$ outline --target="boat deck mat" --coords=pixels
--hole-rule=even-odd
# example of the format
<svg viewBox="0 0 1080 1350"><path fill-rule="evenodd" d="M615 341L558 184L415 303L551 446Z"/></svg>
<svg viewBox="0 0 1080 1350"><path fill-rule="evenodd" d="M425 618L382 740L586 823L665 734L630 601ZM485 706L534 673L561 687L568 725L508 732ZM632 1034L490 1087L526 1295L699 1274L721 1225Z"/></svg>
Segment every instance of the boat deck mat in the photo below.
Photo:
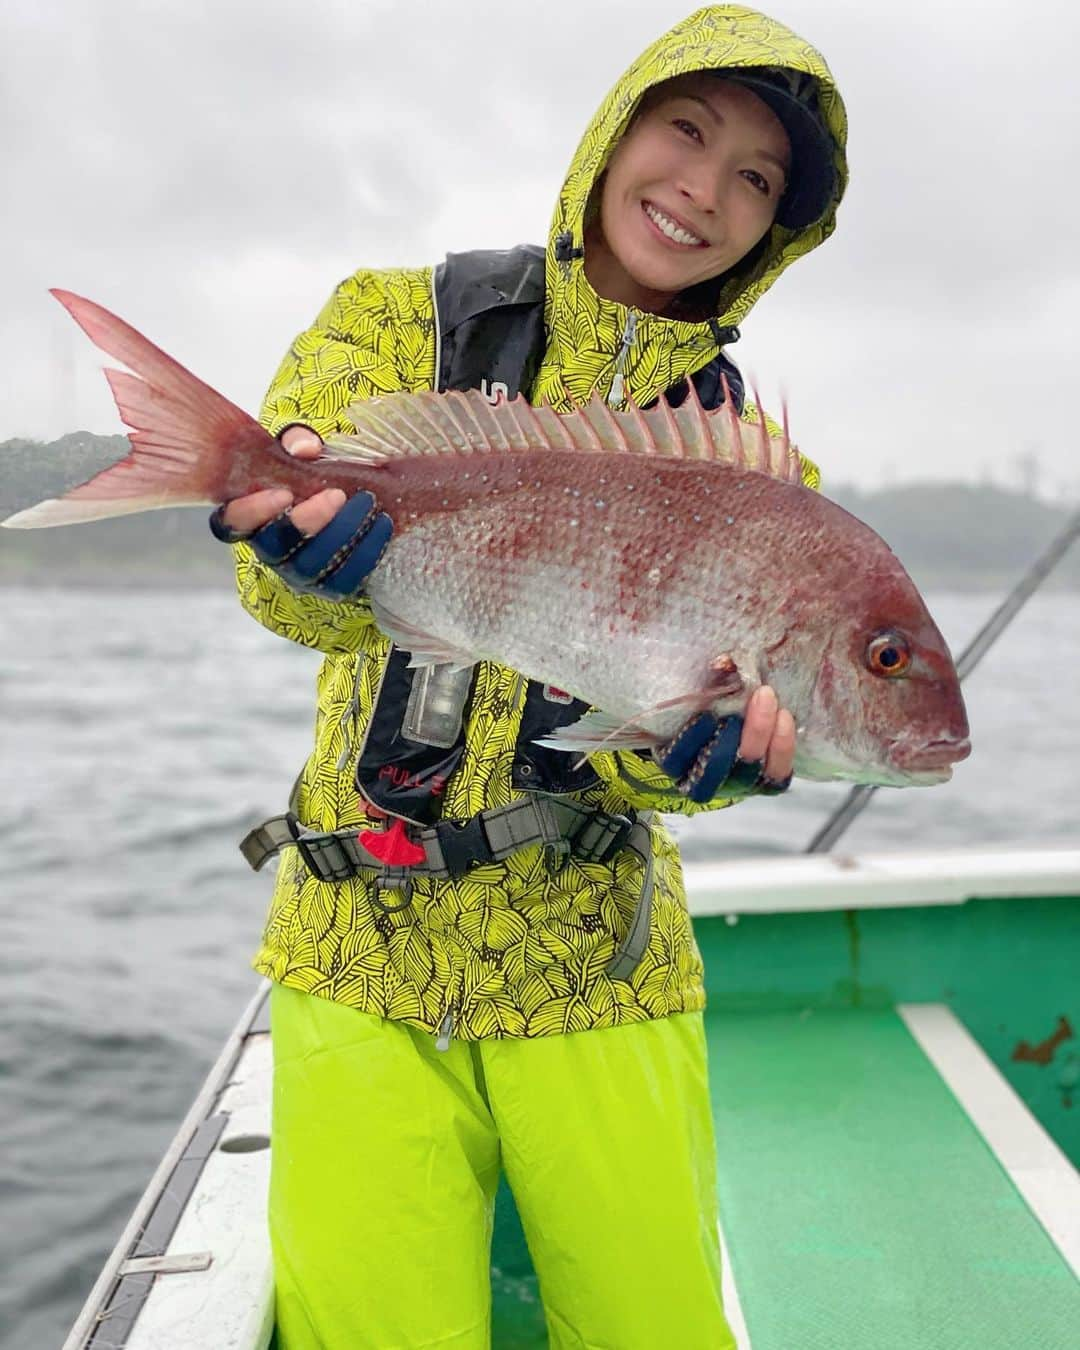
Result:
<svg viewBox="0 0 1080 1350"><path fill-rule="evenodd" d="M1013 1350L1020 1346L1072 1350L1080 1346L1080 1284L942 1078L893 1009L707 1013L711 1089L717 1138L720 1217L753 1350Z"/></svg>
<svg viewBox="0 0 1080 1350"><path fill-rule="evenodd" d="M751 1350L1076 1350L1080 1345L1080 1284L970 1119L895 1010L748 1011L706 1013L722 1224ZM493 1261L493 1345L496 1350L532 1350L547 1345L536 1283L509 1192L503 1186L497 1207Z"/></svg>

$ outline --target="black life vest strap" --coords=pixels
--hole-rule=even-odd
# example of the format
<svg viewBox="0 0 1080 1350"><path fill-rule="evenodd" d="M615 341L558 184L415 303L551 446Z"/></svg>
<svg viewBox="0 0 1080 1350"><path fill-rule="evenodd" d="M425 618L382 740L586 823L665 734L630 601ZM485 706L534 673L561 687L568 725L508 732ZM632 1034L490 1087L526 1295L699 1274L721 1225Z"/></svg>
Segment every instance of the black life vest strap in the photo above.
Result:
<svg viewBox="0 0 1080 1350"><path fill-rule="evenodd" d="M584 861L606 862L621 848L639 820L639 813L617 814L587 807L573 800L534 793L501 807L487 809L465 820L442 820L433 826L410 830L410 839L424 848L426 860L404 867L391 867L360 844L357 824L326 832L307 828L291 811L260 824L246 836L240 847L251 867L256 871L284 847L296 844L309 871L320 881L341 881L370 870L428 875L439 880L458 879L473 867L500 861L537 843L550 850L550 863L560 865L571 854ZM641 813L640 820L648 820L648 813Z"/></svg>
<svg viewBox="0 0 1080 1350"><path fill-rule="evenodd" d="M424 847L426 861L404 867L389 867L360 844L356 825L326 832L306 829L292 812L273 818L250 832L241 843L241 852L256 871L284 847L295 844L308 871L322 882L339 882L364 875L374 883L374 902L388 912L406 908L411 901L412 879L420 874L446 880L464 875L471 867L500 861L530 846L543 845L552 874L571 857L587 862L607 862L625 848L637 854L645 870L632 918L605 971L611 979L627 979L645 952L651 919L654 868L650 829L652 812L617 814L590 809L568 799L532 793L505 806L484 811L464 821L447 820L412 833L413 841ZM404 898L396 903L382 899L383 892L400 892Z"/></svg>

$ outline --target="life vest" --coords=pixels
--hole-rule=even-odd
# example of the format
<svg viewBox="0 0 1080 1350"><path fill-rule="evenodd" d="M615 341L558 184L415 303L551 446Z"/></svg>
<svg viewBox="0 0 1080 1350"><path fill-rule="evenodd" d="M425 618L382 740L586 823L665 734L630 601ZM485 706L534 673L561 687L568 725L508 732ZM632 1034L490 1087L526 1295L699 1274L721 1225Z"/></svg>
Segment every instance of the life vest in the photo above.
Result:
<svg viewBox="0 0 1080 1350"><path fill-rule="evenodd" d="M479 389L493 400L530 390L548 341L544 326L545 258L542 248L526 244L505 251L479 250L448 255L435 271L433 288L436 320L436 387L438 391ZM389 657L357 763L355 781L361 796L382 810L422 826L439 820L442 792L465 752L464 722L476 670L456 671L448 667L408 668L409 654L394 647ZM538 746L536 739L583 716L589 705L552 686L529 680L516 742L510 778L514 789L560 795L582 791L600 781L589 763L578 765L579 755ZM738 329L716 326L717 356L691 377L704 408L715 408L724 401L724 378L741 413L745 385L737 368L720 347L739 338ZM665 395L673 406L681 405L689 390L683 380Z"/></svg>

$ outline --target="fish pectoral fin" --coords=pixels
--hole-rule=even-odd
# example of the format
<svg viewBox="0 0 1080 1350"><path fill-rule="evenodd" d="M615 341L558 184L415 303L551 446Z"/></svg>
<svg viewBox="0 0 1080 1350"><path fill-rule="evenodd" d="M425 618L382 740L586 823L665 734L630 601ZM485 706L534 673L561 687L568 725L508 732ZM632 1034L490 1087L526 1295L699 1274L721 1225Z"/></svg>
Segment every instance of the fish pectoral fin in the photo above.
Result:
<svg viewBox="0 0 1080 1350"><path fill-rule="evenodd" d="M631 749L638 748L648 749L659 743L660 738L642 728L633 720L627 720L595 709L574 722L536 739L535 743L546 748L586 754L601 750Z"/></svg>
<svg viewBox="0 0 1080 1350"><path fill-rule="evenodd" d="M463 651L448 641L437 636L427 633L395 615L376 602L372 601L372 613L378 627L401 649L410 653L409 668L417 668L437 665L451 667L456 670L469 668L479 659L477 655Z"/></svg>
<svg viewBox="0 0 1080 1350"><path fill-rule="evenodd" d="M675 710L684 711L688 717L711 708L717 700L717 689L711 685L667 700L640 711L628 719L597 710L591 711L575 722L536 740L537 744L554 749L591 753L601 750L652 749L664 743L665 738L641 725L645 718Z"/></svg>

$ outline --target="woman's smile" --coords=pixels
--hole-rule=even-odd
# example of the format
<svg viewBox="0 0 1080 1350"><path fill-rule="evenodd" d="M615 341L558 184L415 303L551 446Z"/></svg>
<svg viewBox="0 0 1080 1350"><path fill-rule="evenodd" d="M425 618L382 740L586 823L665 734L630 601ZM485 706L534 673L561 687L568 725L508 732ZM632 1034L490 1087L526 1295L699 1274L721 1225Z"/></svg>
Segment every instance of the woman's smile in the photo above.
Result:
<svg viewBox="0 0 1080 1350"><path fill-rule="evenodd" d="M693 231L683 219L672 213L664 210L651 201L645 200L642 204L642 211L646 221L652 232L666 245L681 248L698 249L709 247L707 241Z"/></svg>

